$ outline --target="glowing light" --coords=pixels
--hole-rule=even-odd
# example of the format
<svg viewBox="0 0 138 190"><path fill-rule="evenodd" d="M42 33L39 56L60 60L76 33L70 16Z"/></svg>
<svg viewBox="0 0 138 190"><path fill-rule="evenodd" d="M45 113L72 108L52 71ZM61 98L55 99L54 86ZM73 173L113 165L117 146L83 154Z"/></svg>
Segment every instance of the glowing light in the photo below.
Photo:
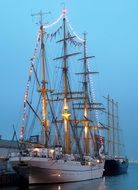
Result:
<svg viewBox="0 0 138 190"><path fill-rule="evenodd" d="M65 104L63 109L66 110L68 110L68 106L69 105Z"/></svg>
<svg viewBox="0 0 138 190"><path fill-rule="evenodd" d="M39 152L39 148L34 148L33 151L35 152Z"/></svg>
<svg viewBox="0 0 138 190"><path fill-rule="evenodd" d="M45 99L46 98L42 97L42 112L43 122L45 122L46 109L45 108Z"/></svg>
<svg viewBox="0 0 138 190"><path fill-rule="evenodd" d="M97 163L100 163L100 160L96 160Z"/></svg>
<svg viewBox="0 0 138 190"><path fill-rule="evenodd" d="M67 126L67 120L65 118L64 123L65 134L68 130L66 129L68 129Z"/></svg>
<svg viewBox="0 0 138 190"><path fill-rule="evenodd" d="M64 104L63 109L64 111L70 109L68 107L67 100L68 99L64 98Z"/></svg>
<svg viewBox="0 0 138 190"><path fill-rule="evenodd" d="M91 164L91 162L88 162L89 167Z"/></svg>
<svg viewBox="0 0 138 190"><path fill-rule="evenodd" d="M58 189L59 190L61 190L61 186L59 184Z"/></svg>
<svg viewBox="0 0 138 190"><path fill-rule="evenodd" d="M36 47L34 51L33 58L31 60L31 66L29 72L29 77L27 83L25 94L24 99L24 110L22 120L22 126L24 127L26 116L26 111L28 96L29 88L30 84L29 84L31 80L31 77L33 72L33 68L36 58L36 57L38 50L39 43L40 37L40 32L39 30L37 37ZM24 135L24 130L22 133L21 131L20 138L22 139Z"/></svg>
<svg viewBox="0 0 138 190"><path fill-rule="evenodd" d="M67 13L67 9L64 8L62 11L63 15L65 16Z"/></svg>
<svg viewBox="0 0 138 190"><path fill-rule="evenodd" d="M54 153L54 149L50 149L49 151L52 155Z"/></svg>
<svg viewBox="0 0 138 190"><path fill-rule="evenodd" d="M87 113L87 109L84 109L84 115L86 118L88 114Z"/></svg>
<svg viewBox="0 0 138 190"><path fill-rule="evenodd" d="M62 116L66 119L67 119L72 115L68 113L67 113L63 113Z"/></svg>
<svg viewBox="0 0 138 190"><path fill-rule="evenodd" d="M85 129L85 138L87 138L88 131L88 127L85 127L84 131Z"/></svg>
<svg viewBox="0 0 138 190"><path fill-rule="evenodd" d="M59 177L62 175L58 174L58 178Z"/></svg>

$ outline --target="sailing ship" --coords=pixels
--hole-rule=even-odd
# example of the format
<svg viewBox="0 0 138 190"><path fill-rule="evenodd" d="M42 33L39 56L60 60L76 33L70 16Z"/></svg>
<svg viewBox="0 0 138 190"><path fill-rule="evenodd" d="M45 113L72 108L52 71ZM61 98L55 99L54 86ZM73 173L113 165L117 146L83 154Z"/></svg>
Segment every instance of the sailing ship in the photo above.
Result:
<svg viewBox="0 0 138 190"><path fill-rule="evenodd" d="M107 127L108 125L107 136L107 151L105 155L105 166L104 175L109 176L123 174L127 173L128 165L128 160L126 156L124 156L124 144L121 143L121 130L119 126L118 106L118 102L116 102L112 99L108 96L107 98L105 97L107 101L107 108L108 106L107 113L107 118L108 122ZM111 111L110 108L110 103L111 105Z"/></svg>
<svg viewBox="0 0 138 190"><path fill-rule="evenodd" d="M88 59L93 57L87 55L86 46L86 33L83 40L74 32L72 37L71 31L73 30L67 18L66 9L63 9L61 16L53 23L45 26L42 21L43 13L41 12L34 15L40 15L40 28L38 34L37 42L33 58L31 60L31 66L29 72L29 77L25 94L24 103L24 108L20 138L20 150L18 154L11 154L10 161L14 169L17 168L20 162L28 165L30 169L29 176L29 182L30 184L71 182L88 180L102 177L104 168L104 158L103 143L99 131L99 124L95 117L95 110L102 109L101 104L94 102L90 95L89 95L91 91L89 79L90 75L97 73L95 72L91 72L88 66ZM57 33L60 33L61 39L56 42L61 44L63 44L62 55L53 60L62 63L59 67L55 68L60 70L56 73L63 77L59 81L59 76L55 78L55 82L60 81L61 90L56 88L56 84L52 83L52 90L50 87L50 82L51 78L48 78L48 75L52 76L52 72L48 73L48 67L47 62L48 58L45 54L48 38L51 42L52 36L55 40ZM81 89L81 91L73 91L73 84L71 87L69 77L73 75L71 71L69 63L71 58L81 54L80 52L75 52L69 53L69 44L74 44L73 51L78 46L83 46L83 54L80 59L83 71L75 73L75 77L80 76L82 82L76 82L76 78L71 78L74 83L74 89ZM30 117L34 121L29 125L32 127L39 125L41 130L40 135L31 135L28 141L26 133L29 123L28 118ZM33 100L36 104L36 98L33 99L32 95L34 91L34 84L32 87L32 91L29 98L30 83L33 81L31 76L34 76L34 81L36 81L37 91L39 95L38 103L34 109ZM55 25L62 20L62 25L54 33L50 34L48 33L48 29ZM40 65L41 69L38 68L38 59L35 58L38 54L38 50L40 50ZM41 82L39 82L38 72L41 74ZM28 130L31 134L30 130L37 130L33 128ZM60 29L64 33L61 35ZM57 50L52 48L52 52ZM53 77L57 74L53 72ZM33 116L29 116L32 112ZM75 85L78 83L78 87Z"/></svg>

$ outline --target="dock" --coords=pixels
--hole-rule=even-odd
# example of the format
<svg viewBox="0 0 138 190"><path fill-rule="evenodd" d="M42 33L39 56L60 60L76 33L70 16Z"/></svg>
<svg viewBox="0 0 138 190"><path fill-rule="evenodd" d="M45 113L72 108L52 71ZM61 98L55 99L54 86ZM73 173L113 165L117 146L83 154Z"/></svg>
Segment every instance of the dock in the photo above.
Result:
<svg viewBox="0 0 138 190"><path fill-rule="evenodd" d="M18 175L14 172L4 172L0 173L0 187L13 186L17 186L18 184L17 185L18 179Z"/></svg>

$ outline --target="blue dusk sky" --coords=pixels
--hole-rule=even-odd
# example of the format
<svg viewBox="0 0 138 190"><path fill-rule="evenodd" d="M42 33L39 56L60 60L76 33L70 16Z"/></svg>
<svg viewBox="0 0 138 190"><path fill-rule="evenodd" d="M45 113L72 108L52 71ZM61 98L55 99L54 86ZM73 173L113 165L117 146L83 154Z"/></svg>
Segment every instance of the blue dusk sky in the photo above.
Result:
<svg viewBox="0 0 138 190"><path fill-rule="evenodd" d="M65 3L68 10L68 17L76 33L81 36L83 32L88 32L88 45L89 53L96 56L94 63L100 73L99 78L99 91L95 93L100 97L109 95L117 101L119 102L119 108L120 126L123 130L125 144L127 153L129 158L138 158L138 94L138 13L138 0L66 0ZM23 100L27 79L30 61L35 45L36 35L38 28L31 16L31 14L41 10L45 12L51 11L51 15L47 15L47 21L57 18L61 14L62 4L63 0L25 0L21 1L17 0L0 0L0 81L0 133L4 139L11 139L13 132L12 124L19 127L18 124L21 119L21 112L23 104Z"/></svg>

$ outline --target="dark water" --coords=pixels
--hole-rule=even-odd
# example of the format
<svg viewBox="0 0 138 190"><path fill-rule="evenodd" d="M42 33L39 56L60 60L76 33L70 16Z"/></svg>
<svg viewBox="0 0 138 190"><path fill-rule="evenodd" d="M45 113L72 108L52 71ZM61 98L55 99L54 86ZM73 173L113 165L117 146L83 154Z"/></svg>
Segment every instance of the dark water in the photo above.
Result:
<svg viewBox="0 0 138 190"><path fill-rule="evenodd" d="M101 179L92 180L88 181L72 183L61 184L51 185L35 186L31 186L27 189L23 188L22 190L138 190L138 164L129 164L128 172L127 174L113 177L105 177ZM12 187L10 188L0 188L2 190L21 190L21 188Z"/></svg>

